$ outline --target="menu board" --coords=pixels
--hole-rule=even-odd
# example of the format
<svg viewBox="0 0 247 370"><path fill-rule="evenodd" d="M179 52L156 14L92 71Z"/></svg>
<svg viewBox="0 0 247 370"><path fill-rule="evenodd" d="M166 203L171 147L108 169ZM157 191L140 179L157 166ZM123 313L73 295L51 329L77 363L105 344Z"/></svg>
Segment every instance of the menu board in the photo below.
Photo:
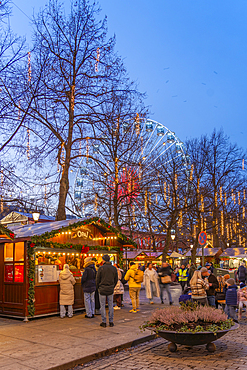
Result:
<svg viewBox="0 0 247 370"><path fill-rule="evenodd" d="M48 282L56 282L57 280L57 266L55 265L38 265L38 281L39 283Z"/></svg>

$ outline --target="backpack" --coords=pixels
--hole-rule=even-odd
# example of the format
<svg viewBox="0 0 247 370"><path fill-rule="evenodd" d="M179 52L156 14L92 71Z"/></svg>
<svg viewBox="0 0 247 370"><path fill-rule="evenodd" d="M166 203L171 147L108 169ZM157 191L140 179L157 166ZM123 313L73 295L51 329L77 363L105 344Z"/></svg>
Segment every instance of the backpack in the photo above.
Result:
<svg viewBox="0 0 247 370"><path fill-rule="evenodd" d="M140 283L143 282L143 272L141 270L137 269L135 272L134 276L133 278L136 283Z"/></svg>

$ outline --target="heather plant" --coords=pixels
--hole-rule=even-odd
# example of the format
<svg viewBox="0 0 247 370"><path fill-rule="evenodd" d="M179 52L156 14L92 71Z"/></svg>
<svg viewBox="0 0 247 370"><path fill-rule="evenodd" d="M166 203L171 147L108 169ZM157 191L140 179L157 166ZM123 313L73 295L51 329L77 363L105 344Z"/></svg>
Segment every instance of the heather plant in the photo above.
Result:
<svg viewBox="0 0 247 370"><path fill-rule="evenodd" d="M140 328L144 329L147 327L152 327L159 330L168 330L184 332L189 331L189 332L210 331L214 332L218 330L222 330L229 329L233 324L232 320L227 320L227 315L223 311L216 309L212 307L196 305L192 306L187 307L185 306L182 307L174 306L156 310L152 314L151 319Z"/></svg>

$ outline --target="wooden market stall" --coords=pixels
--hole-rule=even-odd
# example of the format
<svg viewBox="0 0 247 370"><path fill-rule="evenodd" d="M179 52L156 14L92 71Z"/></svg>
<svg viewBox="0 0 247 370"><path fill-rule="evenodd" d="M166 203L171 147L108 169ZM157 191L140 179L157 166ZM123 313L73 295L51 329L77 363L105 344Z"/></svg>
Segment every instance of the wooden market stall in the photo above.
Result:
<svg viewBox="0 0 247 370"><path fill-rule="evenodd" d="M38 316L59 313L59 274L65 263L69 264L71 270L76 280L74 310L82 309L84 305L83 296L80 282L84 258L88 256L95 257L96 263L101 264L103 254L109 253L112 263L122 263L123 248L137 246L132 240L102 220L97 218L81 220L76 219L29 225L9 226L10 230L0 234L0 315L9 316L27 319L28 316Z"/></svg>

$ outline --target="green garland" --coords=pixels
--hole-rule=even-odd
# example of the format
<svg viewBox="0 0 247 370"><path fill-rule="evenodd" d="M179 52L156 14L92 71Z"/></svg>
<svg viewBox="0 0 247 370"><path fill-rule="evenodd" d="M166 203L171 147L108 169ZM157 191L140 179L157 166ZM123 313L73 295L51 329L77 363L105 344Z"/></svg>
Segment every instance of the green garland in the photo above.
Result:
<svg viewBox="0 0 247 370"><path fill-rule="evenodd" d="M32 244L34 243L28 243L27 251L28 261L28 278L29 282L28 295L28 312L30 316L34 316L35 310L34 301L35 303L35 267L34 252Z"/></svg>
<svg viewBox="0 0 247 370"><path fill-rule="evenodd" d="M94 217L83 221L79 221L75 223L49 232L45 232L45 233L39 236L36 235L31 238L31 241L36 244L37 244L41 243L43 246L43 242L54 237L61 232L70 231L78 227L87 225L91 225L91 224L96 226L98 225L105 228L107 232L108 231L115 233L118 238L121 239L122 244L130 244L137 248L137 244L131 239L129 238L125 235L120 232L115 228L103 220L98 218L99 217Z"/></svg>
<svg viewBox="0 0 247 370"><path fill-rule="evenodd" d="M15 235L11 230L4 226L5 225L0 224L0 234L3 234L8 236L12 239L14 239Z"/></svg>

